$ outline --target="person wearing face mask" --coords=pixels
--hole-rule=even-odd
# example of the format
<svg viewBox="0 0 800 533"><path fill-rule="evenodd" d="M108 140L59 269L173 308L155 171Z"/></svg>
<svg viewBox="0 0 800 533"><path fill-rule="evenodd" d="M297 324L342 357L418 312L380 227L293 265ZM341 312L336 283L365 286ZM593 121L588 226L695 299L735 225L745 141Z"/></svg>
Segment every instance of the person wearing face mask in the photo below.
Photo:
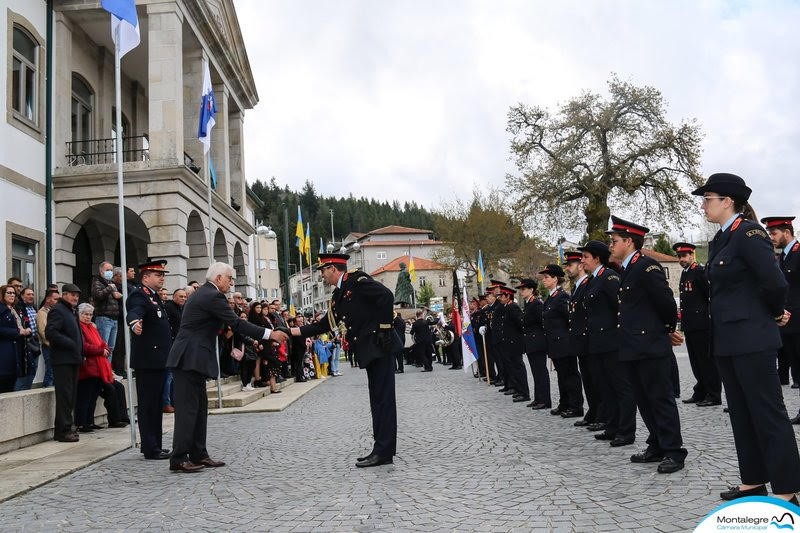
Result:
<svg viewBox="0 0 800 533"><path fill-rule="evenodd" d="M114 274L112 263L105 261L98 266L98 275L93 276L91 282L91 301L94 308L94 321L102 339L110 349L109 353L113 353L117 337L118 323L120 312L120 304L123 296L118 286L112 280Z"/></svg>

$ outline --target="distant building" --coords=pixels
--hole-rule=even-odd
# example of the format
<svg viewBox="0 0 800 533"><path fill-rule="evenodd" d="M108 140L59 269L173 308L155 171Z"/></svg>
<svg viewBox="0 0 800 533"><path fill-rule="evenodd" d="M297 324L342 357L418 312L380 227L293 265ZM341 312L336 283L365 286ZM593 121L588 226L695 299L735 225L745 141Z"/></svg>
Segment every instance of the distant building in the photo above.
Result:
<svg viewBox="0 0 800 533"><path fill-rule="evenodd" d="M433 288L435 296L442 297L446 303L452 298L452 267L421 257L414 257L414 264L417 279L416 283L412 283L417 295L422 285L427 282ZM397 258L372 272L372 276L394 292L397 285L398 277L401 270L399 265L404 262L407 269L410 263L410 257L406 255Z"/></svg>
<svg viewBox="0 0 800 533"><path fill-rule="evenodd" d="M434 239L432 230L413 228L394 225L376 229L365 234L359 233L352 233L345 237L344 243L350 252L349 268L359 268L366 272L373 272L393 261L403 256L411 255L415 258L433 259L436 253L448 249L447 243ZM354 243L358 243L358 250L354 250Z"/></svg>

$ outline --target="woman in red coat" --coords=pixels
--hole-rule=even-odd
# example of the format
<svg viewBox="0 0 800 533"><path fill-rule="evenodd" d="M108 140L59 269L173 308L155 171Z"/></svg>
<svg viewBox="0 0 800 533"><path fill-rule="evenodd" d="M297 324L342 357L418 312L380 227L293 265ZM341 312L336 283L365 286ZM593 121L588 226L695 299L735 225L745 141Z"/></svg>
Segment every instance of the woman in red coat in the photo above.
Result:
<svg viewBox="0 0 800 533"><path fill-rule="evenodd" d="M83 343L83 361L79 374L75 420L79 432L90 432L101 427L94 424L94 406L104 383L110 383L114 380L108 357L110 353L109 347L101 337L92 319L94 307L87 303L83 303L78 306L79 320Z"/></svg>

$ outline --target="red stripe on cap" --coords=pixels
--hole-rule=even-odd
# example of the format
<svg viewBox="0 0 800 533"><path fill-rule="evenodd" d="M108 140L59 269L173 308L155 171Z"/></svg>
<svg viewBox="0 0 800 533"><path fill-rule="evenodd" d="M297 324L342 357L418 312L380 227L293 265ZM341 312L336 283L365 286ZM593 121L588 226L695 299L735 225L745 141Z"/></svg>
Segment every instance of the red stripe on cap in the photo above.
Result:
<svg viewBox="0 0 800 533"><path fill-rule="evenodd" d="M792 224L792 220L786 219L780 219L776 220L772 220L768 222L767 221L766 228L772 228L772 227L788 225L791 226Z"/></svg>
<svg viewBox="0 0 800 533"><path fill-rule="evenodd" d="M618 232L625 232L635 234L644 237L647 233L641 229L621 224L612 224L612 230Z"/></svg>
<svg viewBox="0 0 800 533"><path fill-rule="evenodd" d="M689 247L678 247L676 250L677 253L682 253L693 252L694 250L693 248Z"/></svg>
<svg viewBox="0 0 800 533"><path fill-rule="evenodd" d="M322 262L323 265L332 264L347 264L347 260L342 258L327 258L329 259L324 259Z"/></svg>

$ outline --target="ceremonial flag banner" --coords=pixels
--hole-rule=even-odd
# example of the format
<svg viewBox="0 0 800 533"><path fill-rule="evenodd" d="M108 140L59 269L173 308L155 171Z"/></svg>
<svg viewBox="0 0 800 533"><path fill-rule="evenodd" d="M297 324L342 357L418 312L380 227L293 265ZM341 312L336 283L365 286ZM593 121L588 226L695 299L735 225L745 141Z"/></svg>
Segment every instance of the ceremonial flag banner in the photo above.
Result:
<svg viewBox="0 0 800 533"><path fill-rule="evenodd" d="M307 223L305 238L304 243L304 247L303 251L305 255L307 263L311 266L311 252L310 241L311 243L310 234L310 223Z"/></svg>
<svg viewBox="0 0 800 533"><path fill-rule="evenodd" d="M203 59L203 79L201 105L198 130L198 139L204 146L204 155L209 152L211 145L211 131L215 123L215 116L217 112L214 95L210 77L210 73L208 61Z"/></svg>
<svg viewBox="0 0 800 533"><path fill-rule="evenodd" d="M485 275L481 249L478 253L477 268L477 282L482 285Z"/></svg>
<svg viewBox="0 0 800 533"><path fill-rule="evenodd" d="M102 8L111 14L111 28L113 41L118 48L120 58L128 52L140 44L140 32L137 13L135 5L135 0L102 0L101 3Z"/></svg>
<svg viewBox="0 0 800 533"><path fill-rule="evenodd" d="M300 206L298 205L297 211L296 236L296 246L301 253L304 249L305 237Z"/></svg>
<svg viewBox="0 0 800 533"><path fill-rule="evenodd" d="M417 278L416 271L414 264L413 256L409 251L409 261L408 270L412 283L416 283L417 282Z"/></svg>
<svg viewBox="0 0 800 533"><path fill-rule="evenodd" d="M565 263L565 259L564 250L562 243L558 243L558 256L559 264L563 264Z"/></svg>
<svg viewBox="0 0 800 533"><path fill-rule="evenodd" d="M466 287L463 288L461 319L461 326L462 332L461 337L463 360L463 365L464 371L468 373L472 371L471 365L478 360L478 351L471 322L466 291Z"/></svg>
<svg viewBox="0 0 800 533"><path fill-rule="evenodd" d="M323 240L320 236L320 243L319 254L323 254L325 253L325 249L323 244Z"/></svg>

